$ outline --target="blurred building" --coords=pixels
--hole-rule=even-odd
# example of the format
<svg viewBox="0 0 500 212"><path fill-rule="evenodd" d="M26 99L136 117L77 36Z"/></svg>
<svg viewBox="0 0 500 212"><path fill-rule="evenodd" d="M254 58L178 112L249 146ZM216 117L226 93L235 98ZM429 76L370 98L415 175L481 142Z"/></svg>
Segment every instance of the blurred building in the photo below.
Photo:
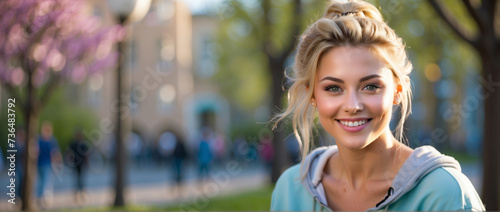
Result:
<svg viewBox="0 0 500 212"><path fill-rule="evenodd" d="M217 70L217 59L213 37L218 24L215 18L207 16L192 16L186 5L182 2L169 0L152 0L151 8L145 18L139 22L131 24L126 54L124 84L129 87L130 103L130 114L126 118L130 124L127 128L133 133L128 142L131 151L148 147L154 148L158 146L158 142L164 133L170 132L187 141L189 146L193 147L196 143L201 130L208 127L223 134L227 133L229 122L229 105L226 99L218 94L218 85L209 79ZM97 113L101 121L111 121L114 126L117 97L115 92L116 70L109 70L100 75L90 76L86 82L78 86L74 86L69 92L75 95L69 95L81 104L86 105ZM93 0L89 5L89 11L101 19L104 24L114 24L114 20L104 1ZM114 136L112 131L105 134L105 140L111 144Z"/></svg>

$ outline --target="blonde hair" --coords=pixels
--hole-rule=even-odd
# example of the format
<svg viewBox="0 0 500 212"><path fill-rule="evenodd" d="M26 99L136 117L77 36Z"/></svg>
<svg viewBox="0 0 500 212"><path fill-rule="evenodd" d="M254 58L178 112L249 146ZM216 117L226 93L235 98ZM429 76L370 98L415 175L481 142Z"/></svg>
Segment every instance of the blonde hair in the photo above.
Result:
<svg viewBox="0 0 500 212"><path fill-rule="evenodd" d="M381 13L374 6L369 3L361 1L350 1L343 3L333 1L328 7L323 17L308 27L302 35L298 44L294 67L292 76L286 75L293 83L288 91L288 105L285 111L277 115L275 126L286 117L291 117L294 133L301 146L303 160L311 150L313 136L312 129L316 112L315 107L310 106L310 101L313 96L317 67L322 55L332 49L340 46L365 47L373 54L379 57L393 73L395 79L402 87L400 109L401 115L395 131L396 137L400 143L403 139L403 124L411 112L411 90L409 76L412 69L412 64L408 59L402 39L384 22Z"/></svg>

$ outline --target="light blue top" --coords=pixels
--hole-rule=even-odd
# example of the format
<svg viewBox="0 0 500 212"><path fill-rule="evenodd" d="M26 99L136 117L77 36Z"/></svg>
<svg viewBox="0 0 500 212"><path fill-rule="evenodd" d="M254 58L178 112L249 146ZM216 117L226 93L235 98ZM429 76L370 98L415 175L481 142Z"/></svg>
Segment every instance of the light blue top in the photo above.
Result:
<svg viewBox="0 0 500 212"><path fill-rule="evenodd" d="M458 162L452 158L441 154L429 145L415 149L414 151L400 169L392 184L393 191L388 193L389 197L378 205L367 210L414 211L455 211L459 210L486 211L479 196L468 178L462 174ZM301 169L299 164L287 169L279 179L273 192L271 206L271 211L312 211L329 210L321 181L321 175L327 158L339 151L336 146L318 148L309 155L304 162L309 165L305 179L301 182ZM304 165L302 170L306 170Z"/></svg>

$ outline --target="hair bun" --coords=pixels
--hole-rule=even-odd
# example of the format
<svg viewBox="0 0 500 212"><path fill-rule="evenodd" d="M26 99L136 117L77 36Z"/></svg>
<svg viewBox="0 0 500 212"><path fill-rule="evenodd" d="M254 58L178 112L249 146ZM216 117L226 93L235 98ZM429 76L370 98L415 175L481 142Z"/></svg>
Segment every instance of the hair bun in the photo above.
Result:
<svg viewBox="0 0 500 212"><path fill-rule="evenodd" d="M334 0L328 7L324 15L325 18L333 19L345 16L350 16L365 17L379 21L383 22L382 16L380 12L376 7L369 3L363 1L353 0L349 0L346 2L341 2Z"/></svg>

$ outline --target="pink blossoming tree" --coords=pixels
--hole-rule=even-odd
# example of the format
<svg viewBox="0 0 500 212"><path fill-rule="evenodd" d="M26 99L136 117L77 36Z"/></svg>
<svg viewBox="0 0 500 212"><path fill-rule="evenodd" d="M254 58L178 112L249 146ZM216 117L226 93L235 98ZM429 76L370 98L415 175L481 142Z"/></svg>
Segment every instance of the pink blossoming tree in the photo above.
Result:
<svg viewBox="0 0 500 212"><path fill-rule="evenodd" d="M83 10L85 2L80 0L2 0L0 4L0 84L16 102L16 108L23 116L27 134L27 138L24 157L24 173L22 183L22 210L35 210L36 206L32 200L32 194L36 173L36 136L40 112L49 99L56 88L67 83L81 83L88 76L94 74L114 65L118 55L113 50L112 46L124 36L123 29L117 26L104 28L99 26L99 19L90 16Z"/></svg>

